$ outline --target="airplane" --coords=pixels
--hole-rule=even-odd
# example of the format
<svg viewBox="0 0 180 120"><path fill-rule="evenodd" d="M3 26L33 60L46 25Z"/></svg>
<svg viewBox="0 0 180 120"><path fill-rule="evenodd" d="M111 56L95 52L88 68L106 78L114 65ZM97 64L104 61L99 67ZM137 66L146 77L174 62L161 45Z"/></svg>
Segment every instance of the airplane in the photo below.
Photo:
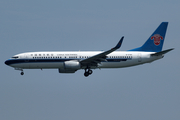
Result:
<svg viewBox="0 0 180 120"><path fill-rule="evenodd" d="M115 51L120 48L124 38L124 36L120 39L116 46L106 51L66 51L62 52L58 51L54 52L28 52L15 55L9 59L5 61L5 64L14 68L21 71L21 75L24 75L23 69L58 69L59 73L74 73L78 70L83 69L85 70L84 75L86 77L87 77L93 73L92 69L111 68L120 68L133 66L140 65L146 63L150 63L156 60L163 58L166 53L174 49L174 48L169 49L165 50L162 51L162 49L168 24L168 22L162 22L158 27L142 46L137 48L126 51Z"/></svg>

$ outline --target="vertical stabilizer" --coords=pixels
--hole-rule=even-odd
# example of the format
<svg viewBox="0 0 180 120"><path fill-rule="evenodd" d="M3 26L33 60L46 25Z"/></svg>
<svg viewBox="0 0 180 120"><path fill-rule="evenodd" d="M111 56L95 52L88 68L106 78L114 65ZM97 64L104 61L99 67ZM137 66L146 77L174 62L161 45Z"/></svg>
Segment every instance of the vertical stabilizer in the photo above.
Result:
<svg viewBox="0 0 180 120"><path fill-rule="evenodd" d="M141 47L130 50L131 51L141 51L154 52L158 52L162 51L163 44L165 39L166 29L167 31L168 22L162 22L159 26L149 38Z"/></svg>

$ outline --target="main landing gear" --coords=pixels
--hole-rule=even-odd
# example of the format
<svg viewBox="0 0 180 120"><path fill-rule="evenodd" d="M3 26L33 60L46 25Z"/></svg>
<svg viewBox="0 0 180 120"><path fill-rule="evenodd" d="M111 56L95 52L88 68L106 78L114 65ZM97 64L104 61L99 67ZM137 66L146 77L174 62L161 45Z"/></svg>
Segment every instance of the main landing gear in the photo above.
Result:
<svg viewBox="0 0 180 120"><path fill-rule="evenodd" d="M93 73L94 72L90 69L85 69L85 71L84 76L87 77Z"/></svg>

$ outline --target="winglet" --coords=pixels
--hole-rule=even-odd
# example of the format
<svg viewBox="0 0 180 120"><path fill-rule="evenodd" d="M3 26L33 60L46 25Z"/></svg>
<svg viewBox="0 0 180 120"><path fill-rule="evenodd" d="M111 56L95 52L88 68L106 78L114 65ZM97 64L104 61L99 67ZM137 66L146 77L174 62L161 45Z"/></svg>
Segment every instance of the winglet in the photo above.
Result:
<svg viewBox="0 0 180 120"><path fill-rule="evenodd" d="M123 36L115 47L111 49L119 49L120 48L124 38L124 36Z"/></svg>
<svg viewBox="0 0 180 120"><path fill-rule="evenodd" d="M165 54L170 51L175 49L173 48L159 52L157 52L153 54L150 55L155 56L156 56Z"/></svg>

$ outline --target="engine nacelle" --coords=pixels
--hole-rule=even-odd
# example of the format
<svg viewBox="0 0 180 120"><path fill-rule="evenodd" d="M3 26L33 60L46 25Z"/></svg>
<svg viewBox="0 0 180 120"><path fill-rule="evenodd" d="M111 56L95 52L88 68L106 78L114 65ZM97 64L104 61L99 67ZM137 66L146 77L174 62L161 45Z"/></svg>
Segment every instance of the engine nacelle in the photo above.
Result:
<svg viewBox="0 0 180 120"><path fill-rule="evenodd" d="M77 70L81 68L81 66L79 62L77 61L65 61L64 64L64 68L67 69Z"/></svg>
<svg viewBox="0 0 180 120"><path fill-rule="evenodd" d="M59 73L75 73L79 68L80 70L81 66L79 62L77 61L65 61L64 63L64 67L59 69Z"/></svg>

